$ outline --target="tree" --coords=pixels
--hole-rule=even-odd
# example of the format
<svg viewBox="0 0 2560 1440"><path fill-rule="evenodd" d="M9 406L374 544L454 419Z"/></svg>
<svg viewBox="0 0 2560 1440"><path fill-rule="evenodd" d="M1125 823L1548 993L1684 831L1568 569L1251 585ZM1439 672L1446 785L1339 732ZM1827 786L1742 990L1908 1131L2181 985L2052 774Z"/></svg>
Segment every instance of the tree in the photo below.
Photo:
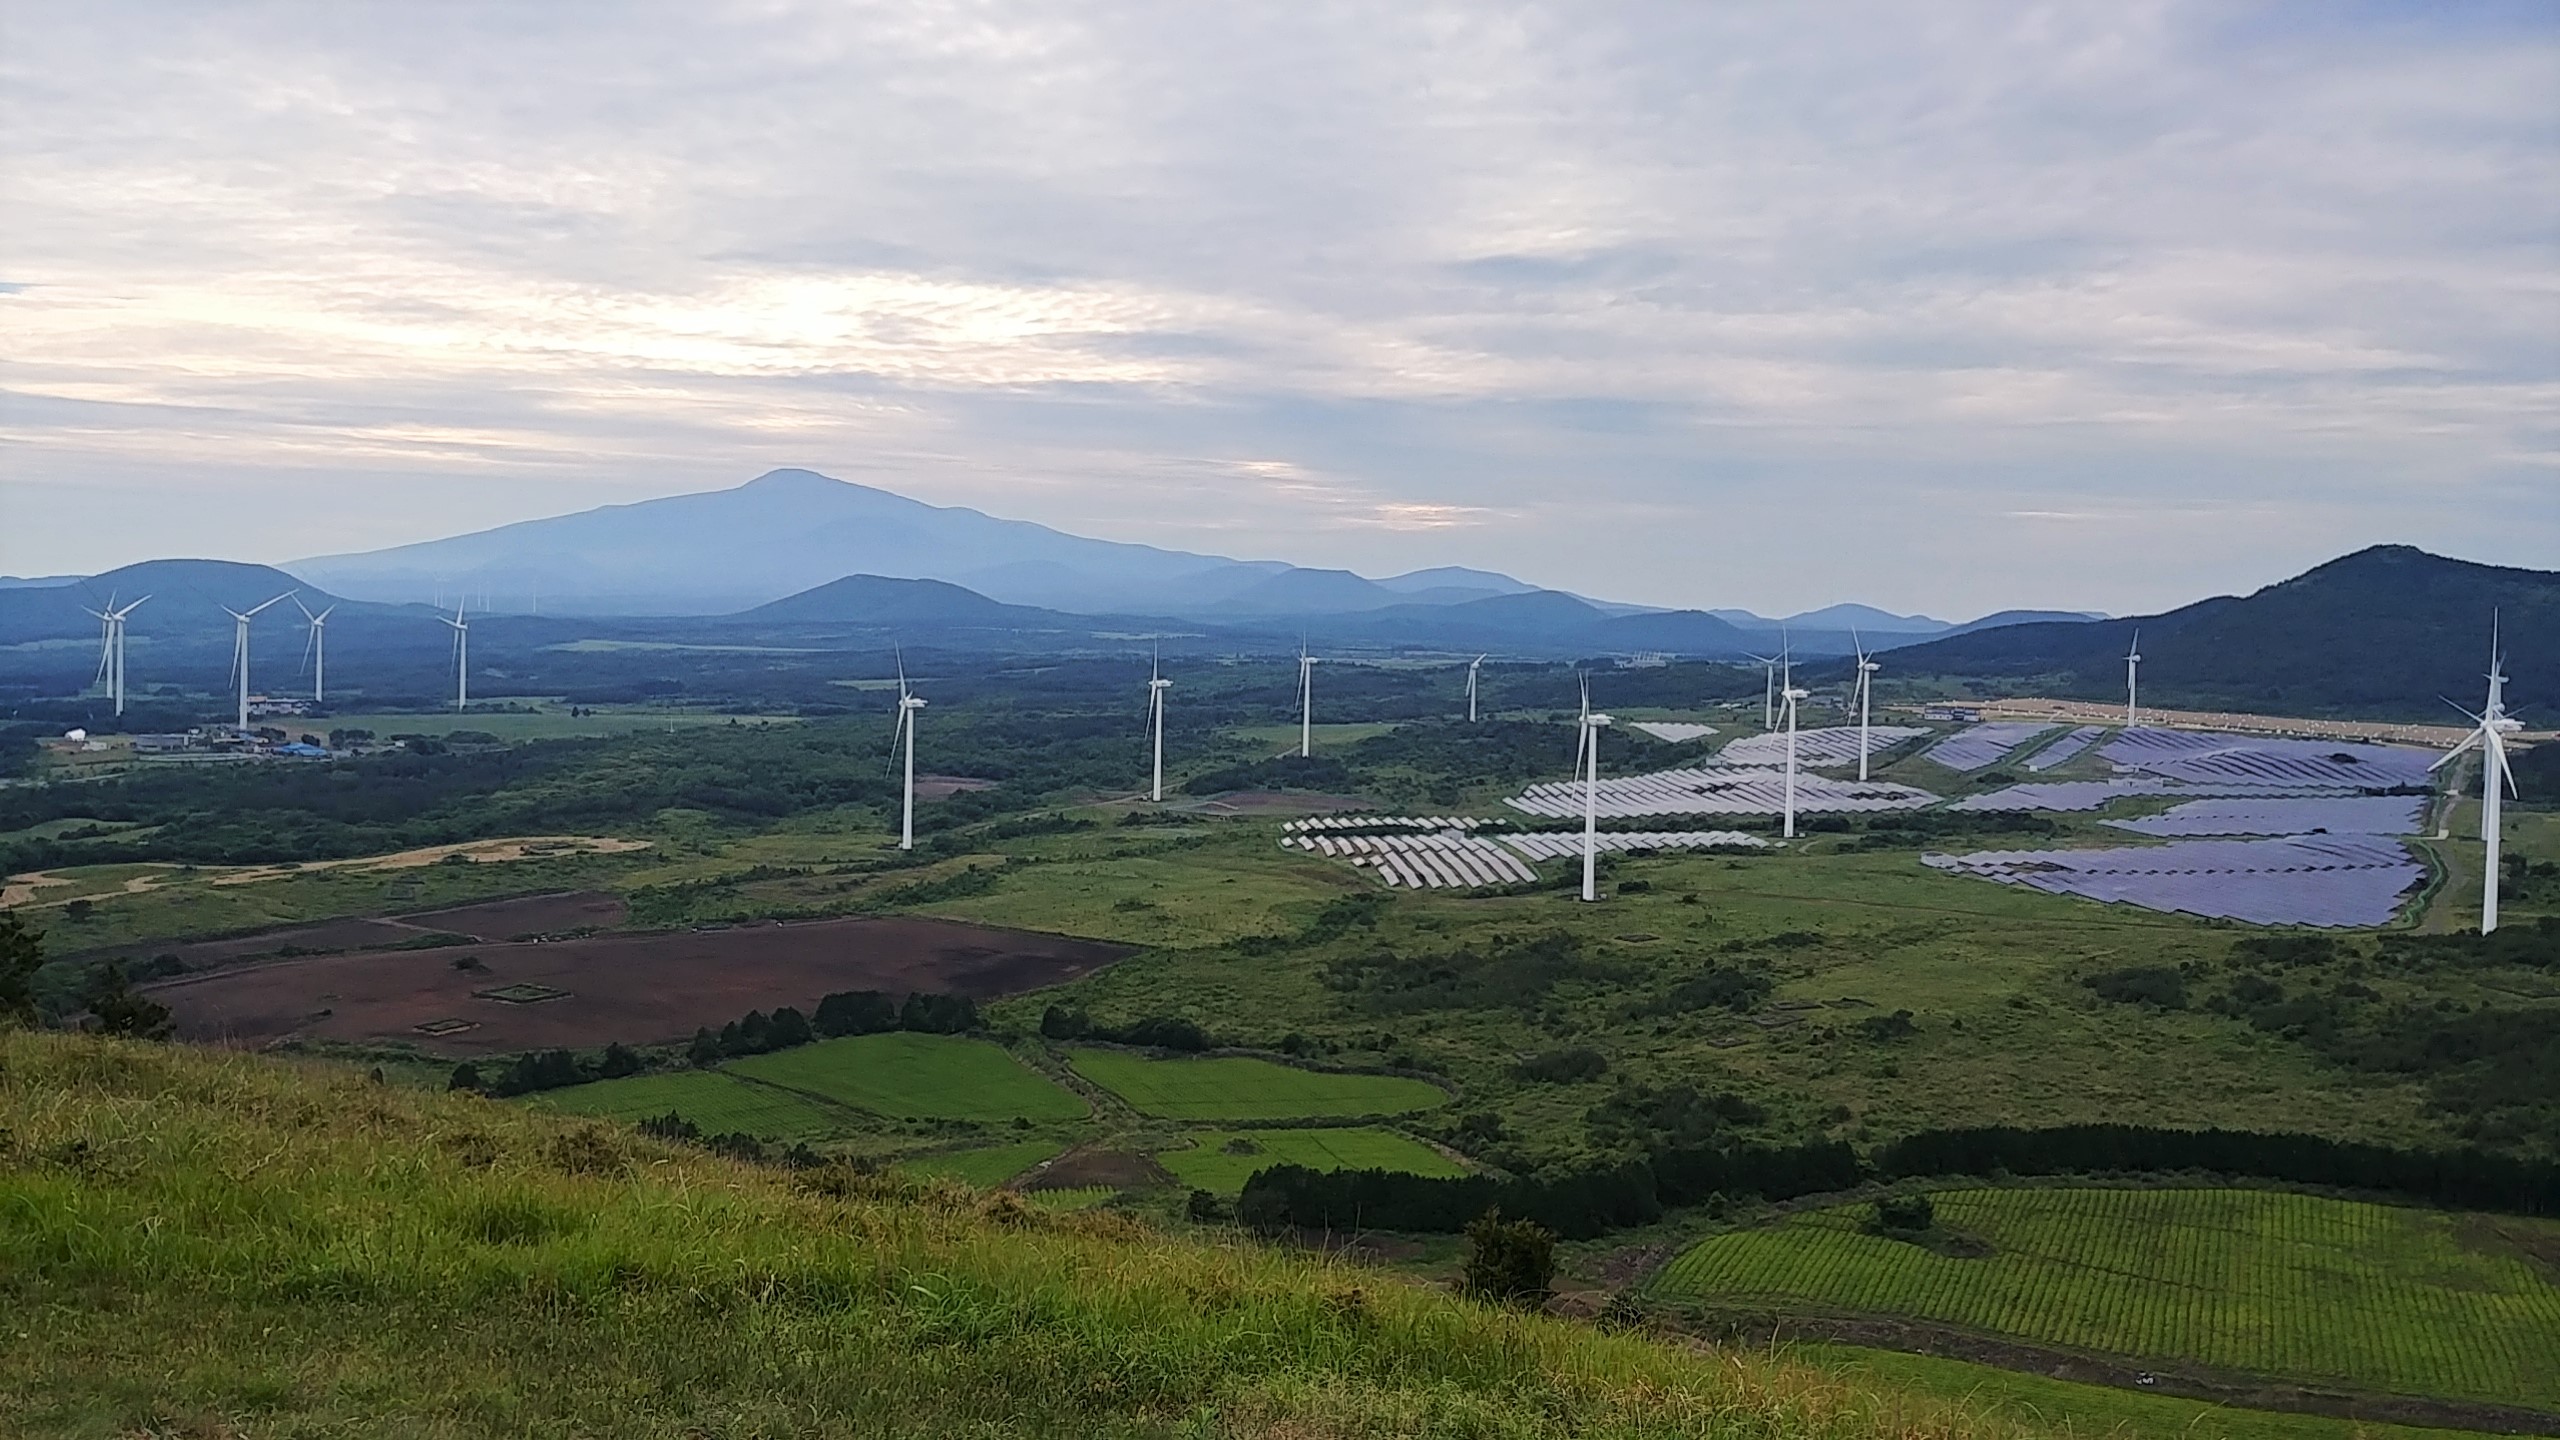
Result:
<svg viewBox="0 0 2560 1440"><path fill-rule="evenodd" d="M456 1065L449 1078L448 1091L480 1091L483 1087L483 1081L478 1067L470 1062L463 1062Z"/></svg>
<svg viewBox="0 0 2560 1440"><path fill-rule="evenodd" d="M642 1063L639 1055L617 1041L608 1044L600 1063L598 1071L600 1078L620 1078L638 1073Z"/></svg>
<svg viewBox="0 0 2560 1440"><path fill-rule="evenodd" d="M1531 1220L1503 1220L1498 1209L1488 1210L1465 1229L1469 1250L1463 1266L1463 1285L1467 1294L1486 1301L1534 1308L1543 1305L1553 1291L1555 1233Z"/></svg>
<svg viewBox="0 0 2560 1440"><path fill-rule="evenodd" d="M1058 1004L1051 1004L1044 1010L1040 1024L1040 1033L1046 1038L1057 1040L1070 1040L1084 1037L1091 1029L1090 1020L1082 1010Z"/></svg>
<svg viewBox="0 0 2560 1440"><path fill-rule="evenodd" d="M1875 1202L1873 1228L1882 1233L1897 1235L1921 1235L1934 1226L1934 1204L1926 1193L1913 1192L1886 1196Z"/></svg>
<svg viewBox="0 0 2560 1440"><path fill-rule="evenodd" d="M688 1062L697 1067L706 1068L716 1065L723 1057L723 1049L720 1038L716 1036L706 1027L699 1027L688 1049L687 1056Z"/></svg>
<svg viewBox="0 0 2560 1440"><path fill-rule="evenodd" d="M0 911L0 1024L34 1025L38 1016L33 993L33 977L43 962L42 933L32 928L14 911Z"/></svg>
<svg viewBox="0 0 2560 1440"><path fill-rule="evenodd" d="M94 1030L102 1034L149 1040L167 1040L172 1029L169 1009L133 991L122 965L110 964L102 968L88 1000Z"/></svg>
<svg viewBox="0 0 2560 1440"><path fill-rule="evenodd" d="M767 1039L767 1049L777 1050L808 1044L814 1037L809 1022L796 1008L785 1006L778 1009L773 1013Z"/></svg>
<svg viewBox="0 0 2560 1440"><path fill-rule="evenodd" d="M897 1027L898 1007L886 994L875 990L831 993L820 1000L812 1020L812 1027L818 1035L830 1038L887 1031Z"/></svg>

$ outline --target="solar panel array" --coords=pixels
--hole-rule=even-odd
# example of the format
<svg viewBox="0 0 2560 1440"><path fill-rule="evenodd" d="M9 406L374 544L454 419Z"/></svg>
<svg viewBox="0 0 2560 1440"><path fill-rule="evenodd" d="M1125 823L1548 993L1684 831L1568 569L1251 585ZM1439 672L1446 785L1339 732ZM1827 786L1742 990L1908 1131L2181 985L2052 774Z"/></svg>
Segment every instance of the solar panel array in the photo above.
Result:
<svg viewBox="0 0 2560 1440"><path fill-rule="evenodd" d="M2438 752L2412 747L2337 741L2252 737L2141 727L2120 730L2100 753L2118 767L2194 783L2243 783L2300 786L2318 785L2370 789L2430 785L2429 766L2439 758Z"/></svg>
<svg viewBox="0 0 2560 1440"><path fill-rule="evenodd" d="M1518 855L1487 838L1441 835L1367 836L1326 836L1286 838L1282 846L1312 850L1360 866L1377 869L1387 885L1415 888L1466 888L1534 882L1537 872Z"/></svg>
<svg viewBox="0 0 2560 1440"><path fill-rule="evenodd" d="M1287 832L1390 830L1425 830L1474 829L1491 822L1467 817L1424 817L1338 815L1304 818L1285 822L1280 829Z"/></svg>
<svg viewBox="0 0 2560 1440"><path fill-rule="evenodd" d="M1991 722L1972 725L1947 737L1923 752L1923 757L1952 770L1967 772L1980 769L1997 761L2028 740L2055 728L2049 724L2034 722Z"/></svg>
<svg viewBox="0 0 2560 1440"><path fill-rule="evenodd" d="M1602 832L1593 837L1595 849L1601 852L1623 852L1733 848L1765 848L1769 842L1759 837L1740 831L1681 831L1677 832ZM1503 843L1536 860L1577 857L1581 854L1584 836L1577 832L1537 832L1502 836Z"/></svg>
<svg viewBox="0 0 2560 1440"><path fill-rule="evenodd" d="M2031 773L2041 773L2058 767L2076 757L2107 730L2101 726L2084 726L2071 731L2027 758L2023 767Z"/></svg>
<svg viewBox="0 0 2560 1440"><path fill-rule="evenodd" d="M2188 784L2136 773L2107 780L2028 782L1960 799L1946 806L1950 811L2097 811L2116 799L2132 796L2239 797L2334 796L2346 793L2340 787Z"/></svg>
<svg viewBox="0 0 2560 1440"><path fill-rule="evenodd" d="M2158 910L2257 923L2327 927L2378 927L2394 918L2402 895L2424 878L2425 871L2396 840L2342 835L2265 840L2201 840L2125 849L2004 852L1923 856L1928 866L2039 890Z"/></svg>
<svg viewBox="0 0 2560 1440"><path fill-rule="evenodd" d="M1666 742L1677 744L1698 740L1718 733L1716 727L1703 724L1685 722L1631 721L1628 727Z"/></svg>
<svg viewBox="0 0 2560 1440"><path fill-rule="evenodd" d="M1688 814L1778 814L1784 809L1784 772L1742 768L1705 767L1676 769L1602 780L1597 787L1597 813L1606 819ZM1896 783L1840 781L1800 772L1796 778L1796 808L1800 813L1889 811L1925 807L1939 798L1929 792ZM1525 813L1548 818L1580 818L1584 810L1584 788L1579 782L1563 781L1533 785L1504 803Z"/></svg>
<svg viewBox="0 0 2560 1440"><path fill-rule="evenodd" d="M2159 815L2102 822L2112 827L2159 837L2231 835L2290 836L2316 833L2394 835L2414 833L2420 828L2428 801L2424 796L2347 796L2296 798L2202 799L2184 802Z"/></svg>
<svg viewBox="0 0 2560 1440"><path fill-rule="evenodd" d="M1859 752L1859 731L1854 725L1800 730L1796 736L1799 767L1825 767L1856 763ZM1715 757L1719 765L1782 768L1786 763L1786 734L1781 731L1740 737L1726 745ZM1931 733L1926 728L1903 726L1872 726L1869 731L1868 753L1874 755L1902 742Z"/></svg>

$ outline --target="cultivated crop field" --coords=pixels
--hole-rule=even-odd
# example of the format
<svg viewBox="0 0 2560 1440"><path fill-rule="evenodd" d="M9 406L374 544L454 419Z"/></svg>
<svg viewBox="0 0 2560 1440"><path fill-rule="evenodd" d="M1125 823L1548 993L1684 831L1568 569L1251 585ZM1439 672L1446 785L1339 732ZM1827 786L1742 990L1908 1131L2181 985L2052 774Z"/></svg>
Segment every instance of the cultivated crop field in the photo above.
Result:
<svg viewBox="0 0 2560 1440"><path fill-rule="evenodd" d="M1353 1118L1408 1113L1447 1104L1449 1093L1427 1082L1403 1077L1311 1071L1246 1057L1152 1058L1116 1051L1078 1050L1069 1059L1079 1074L1116 1094L1143 1113L1168 1118L1194 1120L1277 1120L1338 1117Z"/></svg>
<svg viewBox="0 0 2560 1440"><path fill-rule="evenodd" d="M953 1179L979 1188L992 1188L1065 1151L1066 1142L1054 1140L1032 1140L1002 1145L913 1156L898 1162L897 1169L913 1174Z"/></svg>
<svg viewBox="0 0 2560 1440"><path fill-rule="evenodd" d="M1940 1226L1989 1243L1991 1255L1964 1259L1863 1231L1867 1206L1804 1212L1770 1226L1712 1237L1679 1256L1652 1284L1664 1298L1908 1317L2080 1349L2395 1392L2544 1407L2560 1406L2560 1291L2543 1256L2560 1246L2560 1224L2439 1213L2253 1190L2088 1189L1947 1191L1935 1195Z"/></svg>
<svg viewBox="0 0 2560 1440"><path fill-rule="evenodd" d="M824 1041L737 1061L726 1068L737 1074L891 1117L982 1121L1083 1119L1086 1103L987 1042L935 1035L894 1032Z"/></svg>
<svg viewBox="0 0 2560 1440"><path fill-rule="evenodd" d="M778 1140L818 1137L842 1128L846 1118L802 1094L742 1080L716 1071L682 1071L598 1082L544 1092L532 1101L536 1106L568 1113L633 1122L675 1113L708 1135L737 1132Z"/></svg>
<svg viewBox="0 0 2560 1440"><path fill-rule="evenodd" d="M1239 1191L1254 1172L1276 1165L1291 1164L1322 1170L1375 1169L1449 1178L1466 1173L1464 1168L1432 1148L1398 1132L1379 1127L1340 1128L1194 1132L1191 1147L1157 1153L1156 1161L1186 1186L1230 1194Z"/></svg>

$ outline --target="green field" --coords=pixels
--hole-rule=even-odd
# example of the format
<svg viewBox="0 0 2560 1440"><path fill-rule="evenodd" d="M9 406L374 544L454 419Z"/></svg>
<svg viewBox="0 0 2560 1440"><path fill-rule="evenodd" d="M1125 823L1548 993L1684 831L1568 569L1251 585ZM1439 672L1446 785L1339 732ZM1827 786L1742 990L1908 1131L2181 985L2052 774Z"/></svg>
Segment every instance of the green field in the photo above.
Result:
<svg viewBox="0 0 2560 1440"><path fill-rule="evenodd" d="M1936 1195L1940 1226L1990 1244L1987 1258L1952 1258L1919 1245L1864 1232L1867 1206L1814 1211L1704 1240L1676 1259L1650 1287L1664 1298L1823 1312L1904 1316L2090 1351L2403 1393L2560 1407L2560 1287L2527 1246L2560 1247L2560 1224L2456 1215L2264 1191L2087 1189L1953 1190Z"/></svg>
<svg viewBox="0 0 2560 1440"><path fill-rule="evenodd" d="M1087 1113L1084 1101L1016 1061L1002 1049L984 1041L900 1032L828 1040L738 1061L727 1067L738 1074L891 1117L982 1121L1080 1119Z"/></svg>
<svg viewBox="0 0 2560 1440"><path fill-rule="evenodd" d="M1191 1147L1160 1152L1155 1160L1186 1186L1229 1194L1239 1191L1254 1172L1275 1165L1292 1164L1320 1170L1377 1169L1451 1178L1466 1173L1464 1168L1432 1148L1398 1132L1378 1127L1194 1132Z"/></svg>
<svg viewBox="0 0 2560 1440"><path fill-rule="evenodd" d="M1874 1384L1888 1394L1930 1397L1957 1405L1966 1412L2033 1430L2085 1436L2176 1436L2191 1440L2455 1440L2479 1433L2363 1422L2319 1415L2234 1408L2208 1402L2054 1379L1946 1358L1831 1344L1791 1346L1787 1357L1818 1366L1852 1382Z"/></svg>
<svg viewBox="0 0 2560 1440"><path fill-rule="evenodd" d="M843 1128L848 1118L799 1093L751 1083L717 1071L680 1071L597 1082L544 1092L529 1102L541 1108L631 1122L676 1113L708 1135L741 1132L768 1139L811 1139Z"/></svg>
<svg viewBox="0 0 2560 1440"><path fill-rule="evenodd" d="M992 1188L1063 1152L1067 1147L1064 1141L1034 1140L1010 1144L913 1156L899 1161L895 1168L914 1175L954 1179L978 1188Z"/></svg>
<svg viewBox="0 0 2560 1440"><path fill-rule="evenodd" d="M1110 1187L1098 1185L1026 1192L1023 1197L1036 1207L1050 1211L1069 1212L1095 1208L1115 1198L1118 1192Z"/></svg>
<svg viewBox="0 0 2560 1440"><path fill-rule="evenodd" d="M1408 1113L1447 1104L1450 1096L1434 1084L1402 1077L1312 1071L1247 1057L1153 1058L1116 1051L1079 1050L1070 1057L1076 1072L1116 1094L1145 1114L1188 1120L1271 1120L1337 1117L1352 1118Z"/></svg>

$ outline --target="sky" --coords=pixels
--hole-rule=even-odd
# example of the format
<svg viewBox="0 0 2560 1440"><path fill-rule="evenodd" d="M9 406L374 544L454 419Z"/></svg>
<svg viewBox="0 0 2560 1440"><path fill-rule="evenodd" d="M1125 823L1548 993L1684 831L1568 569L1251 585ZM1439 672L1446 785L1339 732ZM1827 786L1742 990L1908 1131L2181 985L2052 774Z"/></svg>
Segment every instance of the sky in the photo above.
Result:
<svg viewBox="0 0 2560 1440"><path fill-rule="evenodd" d="M591 506L733 485L784 464L1105 538L1383 574L1460 563L1622 601L1786 612L1847 600L1956 618L2017 605L2139 612L2259 586L2365 544L2398 542L2497 563L2560 568L2560 12L2548 3L1691 4L967 3L0 3L0 574L80 573L176 553L268 561L373 548Z"/></svg>

